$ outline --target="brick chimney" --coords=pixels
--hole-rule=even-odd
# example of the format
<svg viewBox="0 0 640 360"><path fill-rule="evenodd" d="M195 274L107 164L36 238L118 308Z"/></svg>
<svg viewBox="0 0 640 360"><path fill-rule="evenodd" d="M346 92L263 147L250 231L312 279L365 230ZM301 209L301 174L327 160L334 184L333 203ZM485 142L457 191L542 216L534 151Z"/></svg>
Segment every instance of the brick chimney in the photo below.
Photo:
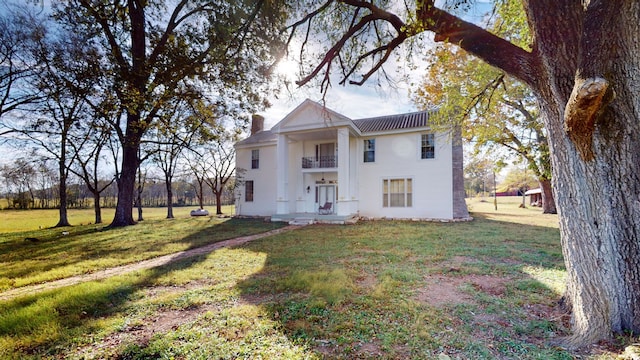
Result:
<svg viewBox="0 0 640 360"><path fill-rule="evenodd" d="M264 130L264 117L262 116L257 114L253 114L252 116L251 131L251 135L254 135Z"/></svg>

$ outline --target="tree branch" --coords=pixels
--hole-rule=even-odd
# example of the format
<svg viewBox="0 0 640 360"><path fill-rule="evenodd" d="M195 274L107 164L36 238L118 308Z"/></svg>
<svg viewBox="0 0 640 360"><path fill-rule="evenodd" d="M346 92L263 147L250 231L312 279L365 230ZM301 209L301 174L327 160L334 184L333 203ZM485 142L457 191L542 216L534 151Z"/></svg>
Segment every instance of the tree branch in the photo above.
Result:
<svg viewBox="0 0 640 360"><path fill-rule="evenodd" d="M355 12L363 10L368 11L356 22L352 22L351 26L342 34L321 60L308 75L295 83L300 86L306 84L323 70L327 72L330 68L330 63L339 58L340 54L348 40L360 36L360 31L364 30L367 25L373 24L375 29L379 29L377 22L385 22L395 30L396 35L389 38L388 42L357 56L355 64L350 65L340 83L345 83L366 58L375 58L379 55L383 54L379 59L375 60L372 66L359 81L349 80L350 84L361 85L371 77L389 58L393 50L409 38L427 30L434 32L436 41L446 41L454 43L470 53L481 58L488 63L523 81L536 89L538 61L537 56L479 27L435 7L434 1L426 0L421 2L421 6L416 10L416 22L407 24L395 14L379 7L368 1L350 0L339 0L340 3L351 6ZM290 27L292 31L290 40L298 27L305 23L311 24L312 19L328 9L336 1L326 1L316 10L310 13Z"/></svg>
<svg viewBox="0 0 640 360"><path fill-rule="evenodd" d="M608 81L602 78L579 79L578 77L570 98L566 106L564 115L565 125L565 130L577 148L583 160L587 161L593 160L594 156L592 145L592 139L596 121L602 113L605 107L615 98L615 94Z"/></svg>
<svg viewBox="0 0 640 360"><path fill-rule="evenodd" d="M533 54L471 23L465 21L434 6L433 1L424 1L423 5L418 11L417 16L426 29L435 32L435 42L446 41L457 45L468 52L482 59L491 65L501 69L535 88L537 81L537 59Z"/></svg>

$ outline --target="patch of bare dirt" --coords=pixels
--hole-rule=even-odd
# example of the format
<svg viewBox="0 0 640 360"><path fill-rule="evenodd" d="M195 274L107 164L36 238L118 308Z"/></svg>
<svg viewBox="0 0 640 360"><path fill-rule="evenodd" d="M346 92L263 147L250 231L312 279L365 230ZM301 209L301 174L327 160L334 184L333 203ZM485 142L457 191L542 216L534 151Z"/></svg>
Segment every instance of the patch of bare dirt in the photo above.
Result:
<svg viewBox="0 0 640 360"><path fill-rule="evenodd" d="M365 343L361 343L356 346L357 350L357 357L372 358L381 358L384 354L379 343L375 342L367 342Z"/></svg>
<svg viewBox="0 0 640 360"><path fill-rule="evenodd" d="M463 285L468 284L472 286L479 291L494 296L502 296L506 290L505 283L510 280L507 278L494 276L480 275L451 276L440 274L436 274L425 277L424 282L424 286L418 290L417 297L418 301L432 305L437 307L446 305L469 304L474 302L471 295L462 290Z"/></svg>
<svg viewBox="0 0 640 360"><path fill-rule="evenodd" d="M209 311L220 311L215 305L205 305L203 306L179 310L170 310L158 312L155 317L145 319L138 323L130 325L118 332L114 333L95 343L76 350L76 355L81 356L88 359L102 357L105 353L109 354L120 347L129 344L136 344L142 347L147 345L154 335L167 333L176 329L183 325L194 321L200 316Z"/></svg>
<svg viewBox="0 0 640 360"><path fill-rule="evenodd" d="M471 297L460 289L461 285L465 283L462 278L445 276L446 275L432 275L426 277L424 286L418 289L417 296L418 301L438 307L446 305L467 304L472 303Z"/></svg>
<svg viewBox="0 0 640 360"><path fill-rule="evenodd" d="M511 280L508 278L495 276L485 275L470 275L464 277L466 281L472 285L475 289L484 293L494 296L501 296L505 294L506 288L506 283Z"/></svg>
<svg viewBox="0 0 640 360"><path fill-rule="evenodd" d="M369 274L365 274L358 276L356 279L356 285L359 287L366 289L373 289L377 284L377 278L375 275Z"/></svg>

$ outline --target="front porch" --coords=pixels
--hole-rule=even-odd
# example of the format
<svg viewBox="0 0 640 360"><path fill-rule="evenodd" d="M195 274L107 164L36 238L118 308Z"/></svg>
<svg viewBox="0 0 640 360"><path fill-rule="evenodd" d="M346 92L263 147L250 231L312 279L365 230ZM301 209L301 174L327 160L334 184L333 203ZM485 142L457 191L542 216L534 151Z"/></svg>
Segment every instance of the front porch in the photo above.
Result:
<svg viewBox="0 0 640 360"><path fill-rule="evenodd" d="M290 224L312 224L316 223L325 224L354 224L358 221L359 217L357 214L345 215L338 215L334 214L326 215L322 215L315 213L291 213L287 214L276 214L271 216L271 222L286 222Z"/></svg>

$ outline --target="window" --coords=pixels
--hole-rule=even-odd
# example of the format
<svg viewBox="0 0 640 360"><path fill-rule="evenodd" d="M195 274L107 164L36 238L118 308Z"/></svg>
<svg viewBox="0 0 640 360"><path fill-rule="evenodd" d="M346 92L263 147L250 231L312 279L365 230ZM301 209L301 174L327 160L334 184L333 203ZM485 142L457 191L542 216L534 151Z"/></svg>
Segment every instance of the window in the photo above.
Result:
<svg viewBox="0 0 640 360"><path fill-rule="evenodd" d="M408 178L409 179L383 179L383 207L412 207L412 179Z"/></svg>
<svg viewBox="0 0 640 360"><path fill-rule="evenodd" d="M375 162L375 139L367 139L369 140L364 140L364 162Z"/></svg>
<svg viewBox="0 0 640 360"><path fill-rule="evenodd" d="M251 155L251 168L254 169L258 169L259 167L259 149L253 149Z"/></svg>
<svg viewBox="0 0 640 360"><path fill-rule="evenodd" d="M251 180L247 181L245 181L245 201L248 202L253 202L254 194L254 182Z"/></svg>
<svg viewBox="0 0 640 360"><path fill-rule="evenodd" d="M421 158L424 159L431 159L435 158L435 139L434 134L422 134L421 139Z"/></svg>

